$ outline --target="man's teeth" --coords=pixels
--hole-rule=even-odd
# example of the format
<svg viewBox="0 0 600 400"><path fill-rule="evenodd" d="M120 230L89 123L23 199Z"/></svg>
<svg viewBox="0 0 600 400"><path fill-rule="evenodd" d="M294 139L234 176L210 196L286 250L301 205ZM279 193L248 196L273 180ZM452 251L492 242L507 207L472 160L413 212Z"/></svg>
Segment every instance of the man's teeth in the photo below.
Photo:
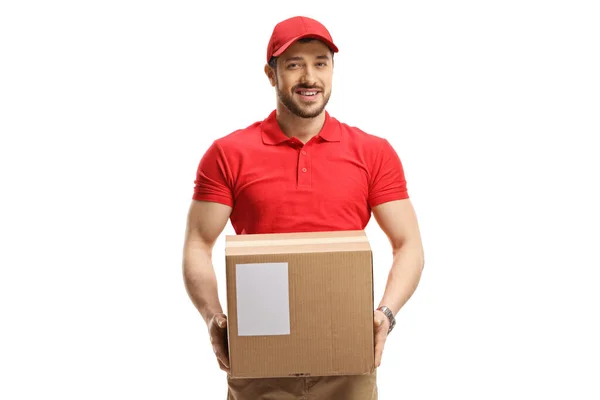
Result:
<svg viewBox="0 0 600 400"><path fill-rule="evenodd" d="M299 93L304 96L313 96L317 94L317 92L315 91L300 91Z"/></svg>

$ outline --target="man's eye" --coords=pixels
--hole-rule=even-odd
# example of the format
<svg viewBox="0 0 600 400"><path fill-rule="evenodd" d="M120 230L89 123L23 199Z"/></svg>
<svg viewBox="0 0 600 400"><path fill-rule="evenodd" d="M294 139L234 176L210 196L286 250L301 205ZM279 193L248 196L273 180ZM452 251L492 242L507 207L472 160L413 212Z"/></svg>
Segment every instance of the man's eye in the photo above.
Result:
<svg viewBox="0 0 600 400"><path fill-rule="evenodd" d="M318 62L317 66L322 67L328 66L327 65L327 63L323 62L319 63Z"/></svg>
<svg viewBox="0 0 600 400"><path fill-rule="evenodd" d="M292 64L288 64L288 68L292 69L295 68L296 68L300 65L296 63L290 63Z"/></svg>

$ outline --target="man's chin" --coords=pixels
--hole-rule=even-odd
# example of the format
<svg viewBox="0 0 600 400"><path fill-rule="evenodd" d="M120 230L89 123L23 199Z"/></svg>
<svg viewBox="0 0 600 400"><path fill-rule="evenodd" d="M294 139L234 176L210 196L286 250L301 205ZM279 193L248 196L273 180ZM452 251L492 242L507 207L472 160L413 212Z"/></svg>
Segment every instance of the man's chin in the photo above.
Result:
<svg viewBox="0 0 600 400"><path fill-rule="evenodd" d="M302 118L309 119L318 117L322 113L325 108L323 104L319 102L318 104L311 105L309 106L296 104L293 110L290 110L292 113Z"/></svg>
<svg viewBox="0 0 600 400"><path fill-rule="evenodd" d="M323 110L319 110L321 111L310 113L295 113L295 115L301 118L306 119L312 119L317 117L321 114Z"/></svg>

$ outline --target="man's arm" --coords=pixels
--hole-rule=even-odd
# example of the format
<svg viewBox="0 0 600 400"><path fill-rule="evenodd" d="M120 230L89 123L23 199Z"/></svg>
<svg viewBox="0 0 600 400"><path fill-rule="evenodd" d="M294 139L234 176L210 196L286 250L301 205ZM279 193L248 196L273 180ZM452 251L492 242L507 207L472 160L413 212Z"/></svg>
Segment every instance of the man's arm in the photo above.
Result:
<svg viewBox="0 0 600 400"><path fill-rule="evenodd" d="M375 218L381 228L387 236L391 244L393 252L393 262L389 274L384 294L378 306L386 305L395 316L416 290L424 267L424 256L420 233L415 212L409 198L380 204L372 209ZM384 346L389 326L389 321L381 311L375 311L374 321L375 325L375 357L376 367L380 366Z"/></svg>
<svg viewBox="0 0 600 400"><path fill-rule="evenodd" d="M231 207L218 203L193 200L188 213L183 255L183 273L186 289L194 305L207 323L214 313L222 313L222 308L218 298L218 290L216 278L212 263L212 250L217 239L225 227L231 212Z"/></svg>
<svg viewBox="0 0 600 400"><path fill-rule="evenodd" d="M188 215L183 254L183 276L187 292L193 303L207 324L211 341L221 369L228 371L229 364L227 351L226 328L226 317L222 310L218 295L218 289L216 277L212 263L212 250L217 239L224 229L232 210L231 207L218 203L193 200L189 210Z"/></svg>
<svg viewBox="0 0 600 400"><path fill-rule="evenodd" d="M391 244L393 253L393 261L383 297L379 305L385 305L396 315L413 294L418 285L424 265L424 253L416 215L410 199L405 199L384 203L375 207L372 211L377 222L388 238Z"/></svg>

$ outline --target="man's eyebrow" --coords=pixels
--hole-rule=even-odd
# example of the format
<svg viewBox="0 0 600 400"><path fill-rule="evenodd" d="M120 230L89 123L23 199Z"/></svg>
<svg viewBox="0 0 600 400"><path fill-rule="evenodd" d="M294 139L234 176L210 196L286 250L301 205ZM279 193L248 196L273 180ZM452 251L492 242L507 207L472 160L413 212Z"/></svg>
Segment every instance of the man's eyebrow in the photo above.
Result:
<svg viewBox="0 0 600 400"><path fill-rule="evenodd" d="M303 59L303 57L299 56L294 56L292 57L287 58L286 57L285 62L292 61L302 61Z"/></svg>
<svg viewBox="0 0 600 400"><path fill-rule="evenodd" d="M304 59L304 57L300 56L291 56L293 57L286 58L284 61L284 62L295 61L303 61ZM316 59L325 60L330 60L330 56L326 54L324 54L316 57Z"/></svg>

